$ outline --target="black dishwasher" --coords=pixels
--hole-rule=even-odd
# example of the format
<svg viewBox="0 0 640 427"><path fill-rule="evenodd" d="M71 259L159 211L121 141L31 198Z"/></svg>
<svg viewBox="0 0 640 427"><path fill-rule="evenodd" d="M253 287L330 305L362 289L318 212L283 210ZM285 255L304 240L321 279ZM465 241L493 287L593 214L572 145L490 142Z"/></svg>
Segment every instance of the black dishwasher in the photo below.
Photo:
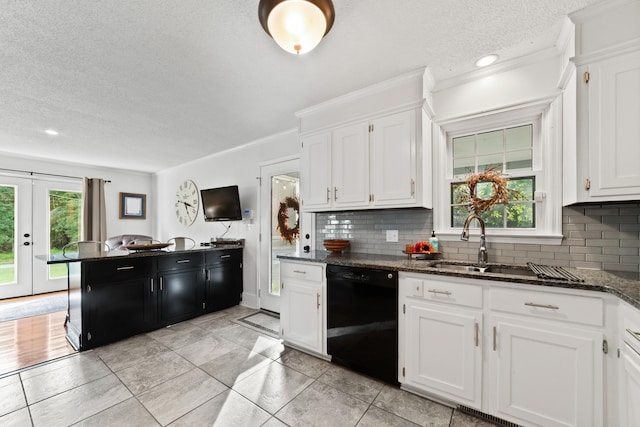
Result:
<svg viewBox="0 0 640 427"><path fill-rule="evenodd" d="M397 384L398 336L398 283L397 272L375 269L327 265L327 349L334 362L379 379L392 383Z"/></svg>

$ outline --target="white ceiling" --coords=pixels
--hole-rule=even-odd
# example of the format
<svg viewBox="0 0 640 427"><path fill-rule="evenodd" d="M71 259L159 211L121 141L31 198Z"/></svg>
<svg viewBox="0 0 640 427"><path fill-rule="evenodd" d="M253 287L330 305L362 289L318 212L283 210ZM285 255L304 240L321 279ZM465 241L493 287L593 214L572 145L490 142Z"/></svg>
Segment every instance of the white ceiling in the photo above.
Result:
<svg viewBox="0 0 640 427"><path fill-rule="evenodd" d="M257 19L258 0L116 0L98 1L76 0L0 0L0 152L148 172L157 171L297 127L295 111L428 65L438 82L471 71L477 57L496 52L502 62L554 46L567 14L595 1L586 0L334 0L336 19L332 30L313 52L297 57L282 50L263 31ZM50 127L61 133L53 138L42 131Z"/></svg>

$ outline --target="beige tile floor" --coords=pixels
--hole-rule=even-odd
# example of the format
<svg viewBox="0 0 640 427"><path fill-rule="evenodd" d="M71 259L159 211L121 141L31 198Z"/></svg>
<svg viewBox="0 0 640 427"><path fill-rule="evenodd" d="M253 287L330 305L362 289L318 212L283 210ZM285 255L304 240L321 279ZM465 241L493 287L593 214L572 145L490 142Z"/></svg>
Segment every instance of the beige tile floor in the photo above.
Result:
<svg viewBox="0 0 640 427"><path fill-rule="evenodd" d="M292 349L284 347L278 340L238 324L236 320L255 311L242 307L234 307L90 351L77 354L0 379L0 426L7 426L164 426L376 426L485 427L491 424Z"/></svg>

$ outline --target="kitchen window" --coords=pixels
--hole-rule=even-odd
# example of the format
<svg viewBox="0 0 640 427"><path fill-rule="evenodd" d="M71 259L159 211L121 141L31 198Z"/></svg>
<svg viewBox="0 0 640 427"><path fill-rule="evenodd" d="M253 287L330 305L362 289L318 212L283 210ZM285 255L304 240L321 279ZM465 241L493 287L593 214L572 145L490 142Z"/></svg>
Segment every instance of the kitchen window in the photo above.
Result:
<svg viewBox="0 0 640 427"><path fill-rule="evenodd" d="M501 172L508 180L508 188L518 190L518 197L511 197L507 205L498 204L481 214L487 228L487 235L490 242L548 244L560 244L562 237L561 210L562 206L562 140L561 99L543 99L535 102L438 122L434 131L434 207L433 211L434 227L440 238L447 240L459 240L464 221L469 214L465 200L458 195L467 189L465 181L470 175L491 169ZM482 182L476 186L476 195L484 198L491 197L491 183ZM471 232L472 240L477 233Z"/></svg>
<svg viewBox="0 0 640 427"><path fill-rule="evenodd" d="M464 179L471 174L481 173L491 169L501 172L508 177L507 189L515 192L508 205L498 204L480 214L487 228L527 228L531 229L535 228L536 221L534 196L536 177L533 173L533 149L534 123L528 123L522 125L461 136L451 138L453 178L450 184L451 227L462 227L469 211L464 199L464 194L468 191ZM476 188L475 194L484 200L490 198L493 193L491 182L479 182Z"/></svg>

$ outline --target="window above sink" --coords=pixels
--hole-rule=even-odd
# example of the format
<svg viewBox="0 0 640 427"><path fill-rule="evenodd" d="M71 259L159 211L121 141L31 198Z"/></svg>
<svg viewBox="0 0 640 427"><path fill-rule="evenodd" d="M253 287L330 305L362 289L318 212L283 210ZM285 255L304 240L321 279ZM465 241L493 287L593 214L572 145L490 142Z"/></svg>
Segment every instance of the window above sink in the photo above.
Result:
<svg viewBox="0 0 640 427"><path fill-rule="evenodd" d="M509 187L518 189L522 194L520 201L511 200L507 206L498 204L481 214L487 225L486 235L489 243L514 243L559 244L562 240L561 207L561 135L556 130L562 123L560 108L561 97L553 96L533 102L437 122L441 129L434 141L434 201L434 225L439 238L443 240L459 240L462 225L468 213L467 207L456 199L456 195L466 185L464 181L471 174L480 173L492 168L503 173L509 181ZM481 183L477 186L476 193L486 190ZM471 231L471 240L477 240L478 233Z"/></svg>

